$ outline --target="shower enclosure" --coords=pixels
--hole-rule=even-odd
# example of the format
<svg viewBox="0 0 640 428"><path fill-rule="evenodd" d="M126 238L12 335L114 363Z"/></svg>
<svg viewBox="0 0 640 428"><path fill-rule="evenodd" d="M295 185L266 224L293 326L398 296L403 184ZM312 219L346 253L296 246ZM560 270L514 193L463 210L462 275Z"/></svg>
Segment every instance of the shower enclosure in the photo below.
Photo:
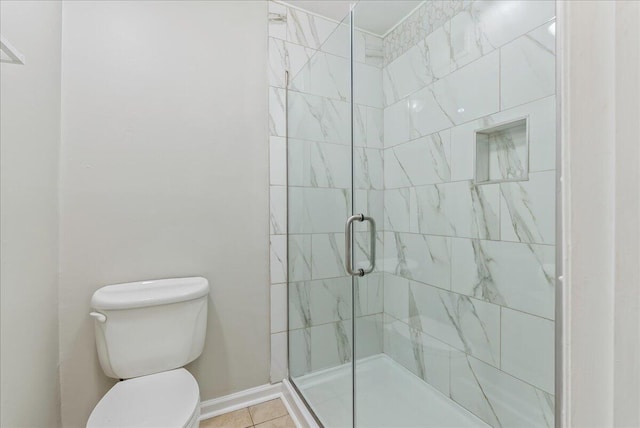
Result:
<svg viewBox="0 0 640 428"><path fill-rule="evenodd" d="M360 2L332 30L315 31L313 21L297 21L295 11L288 13L287 30L315 38L316 48L298 47L304 60L288 77L286 92L287 136L287 225L289 378L320 423L327 427L550 427L555 425L555 220L556 164L555 3L550 1L447 1L418 2L409 14L382 32L378 23L394 2Z"/></svg>

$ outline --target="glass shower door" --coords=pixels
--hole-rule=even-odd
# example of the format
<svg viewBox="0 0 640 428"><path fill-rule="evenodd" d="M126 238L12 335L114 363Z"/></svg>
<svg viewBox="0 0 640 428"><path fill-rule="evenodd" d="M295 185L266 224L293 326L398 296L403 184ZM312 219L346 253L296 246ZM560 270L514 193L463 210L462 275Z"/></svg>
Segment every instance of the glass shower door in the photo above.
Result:
<svg viewBox="0 0 640 428"><path fill-rule="evenodd" d="M388 27L379 26L400 7L393 1L358 2L353 10L353 147L354 211L375 218L378 224L375 271L354 279L355 300L354 427L550 427L554 425L555 193L555 3L551 1L445 1L415 2L415 6ZM370 258L368 234L358 222L354 258L357 267L366 266Z"/></svg>
<svg viewBox="0 0 640 428"><path fill-rule="evenodd" d="M290 76L287 93L288 219L288 301L289 375L292 383L323 425L329 427L350 427L353 423L353 370L353 307L352 280L345 268L345 222L352 213L353 201L351 155L351 93L350 24L347 16L316 50L306 49L303 53L309 57L300 71Z"/></svg>

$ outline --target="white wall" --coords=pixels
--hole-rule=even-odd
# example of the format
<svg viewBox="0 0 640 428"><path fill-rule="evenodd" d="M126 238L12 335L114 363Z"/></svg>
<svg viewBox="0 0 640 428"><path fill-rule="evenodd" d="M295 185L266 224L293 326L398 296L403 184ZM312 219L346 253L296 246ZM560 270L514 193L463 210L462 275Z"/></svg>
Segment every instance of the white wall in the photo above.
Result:
<svg viewBox="0 0 640 428"><path fill-rule="evenodd" d="M640 241L639 218L640 183L638 177L640 166L640 77L640 4L636 2L570 1L561 3L562 76L563 202L563 218L565 279L563 352L565 405L562 424L574 427L640 427L640 319Z"/></svg>
<svg viewBox="0 0 640 428"><path fill-rule="evenodd" d="M1 390L0 427L28 426L32 427L55 426L59 420L57 294L58 252L58 160L60 140L60 70L61 4L54 2L1 1L0 8L2 34L26 57L26 65L1 64L0 172L0 233L1 237L0 258L1 307L0 334Z"/></svg>
<svg viewBox="0 0 640 428"><path fill-rule="evenodd" d="M113 382L103 375L96 359L92 322L88 316L90 296L102 285L140 279L198 275L208 278L212 286L206 347L200 359L189 367L199 381L203 401L269 382L269 285L268 250L269 237L266 45L266 2L69 2L64 3L62 104L60 336L62 412L63 426L82 426L97 402Z"/></svg>

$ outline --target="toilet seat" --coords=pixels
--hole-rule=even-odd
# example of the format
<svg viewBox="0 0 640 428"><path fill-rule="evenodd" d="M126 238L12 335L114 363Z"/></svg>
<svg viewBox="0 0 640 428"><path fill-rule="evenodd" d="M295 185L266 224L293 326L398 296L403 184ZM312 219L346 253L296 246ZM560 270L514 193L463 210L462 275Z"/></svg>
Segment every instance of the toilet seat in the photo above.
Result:
<svg viewBox="0 0 640 428"><path fill-rule="evenodd" d="M200 413L200 401L198 384L194 378L186 369L178 369L135 378L119 382L107 392L94 409L91 414L87 423L87 428L136 428L140 427L155 428L186 428L197 427Z"/></svg>

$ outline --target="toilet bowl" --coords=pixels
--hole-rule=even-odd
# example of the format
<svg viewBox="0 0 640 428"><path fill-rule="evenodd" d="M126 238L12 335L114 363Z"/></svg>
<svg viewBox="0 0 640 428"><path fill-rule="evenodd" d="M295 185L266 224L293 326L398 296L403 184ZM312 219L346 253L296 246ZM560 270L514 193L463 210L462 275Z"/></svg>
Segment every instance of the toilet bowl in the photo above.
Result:
<svg viewBox="0 0 640 428"><path fill-rule="evenodd" d="M93 410L87 423L88 428L106 427L131 428L145 427L162 428L190 428L199 426L200 399L197 381L183 366L199 357L203 350L207 316L208 280L199 277L146 281L105 286L94 293L91 304L94 311L90 314L94 319L97 351L101 367L107 376L121 380L105 394Z"/></svg>
<svg viewBox="0 0 640 428"><path fill-rule="evenodd" d="M200 414L200 401L198 385L194 377L183 368L170 371L136 378L119 382L109 390L94 409L87 423L87 427L96 428L100 427L105 428L145 427L153 428L166 427L192 428L197 427Z"/></svg>

